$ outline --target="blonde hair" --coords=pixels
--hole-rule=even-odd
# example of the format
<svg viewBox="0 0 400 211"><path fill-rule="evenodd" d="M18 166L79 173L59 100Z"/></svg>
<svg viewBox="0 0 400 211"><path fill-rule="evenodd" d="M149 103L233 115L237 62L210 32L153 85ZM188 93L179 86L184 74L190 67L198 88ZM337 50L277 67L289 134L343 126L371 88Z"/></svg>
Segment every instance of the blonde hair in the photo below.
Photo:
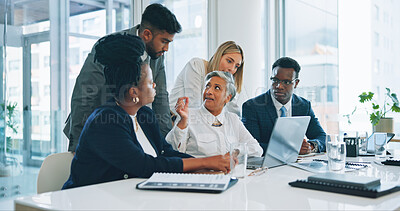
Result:
<svg viewBox="0 0 400 211"><path fill-rule="evenodd" d="M244 60L244 53L241 47L238 45L233 41L226 41L219 46L217 50L211 58L208 63L208 68L207 66L206 74L219 69L220 62L223 55L233 53L240 53L242 57L242 62L240 66L237 70L233 75L235 79L235 85L238 93L242 92L241 91L243 78Z"/></svg>

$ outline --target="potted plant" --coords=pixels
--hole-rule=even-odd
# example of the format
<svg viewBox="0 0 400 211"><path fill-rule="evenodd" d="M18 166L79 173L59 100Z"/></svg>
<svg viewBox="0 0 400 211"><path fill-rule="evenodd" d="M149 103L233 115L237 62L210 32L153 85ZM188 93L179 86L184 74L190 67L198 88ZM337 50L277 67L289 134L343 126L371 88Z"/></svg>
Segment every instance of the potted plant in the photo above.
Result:
<svg viewBox="0 0 400 211"><path fill-rule="evenodd" d="M364 92L359 96L359 102L362 103L371 102L372 108L372 112L368 115L370 115L370 121L372 124L375 132L393 132L393 118L389 117L385 117L388 112L395 112L400 113L400 108L399 101L396 94L392 92L389 88L386 88L386 92L384 101L382 106L379 105L376 100L373 99L375 93L371 92Z"/></svg>
<svg viewBox="0 0 400 211"><path fill-rule="evenodd" d="M18 112L16 108L17 108L17 102L9 102L8 104L2 103L0 105L0 121L3 121L0 127L0 135L3 137L0 137L0 177L7 176L11 176L13 168L20 168L18 160L16 158L7 156L6 153L8 153L12 150L15 143L15 139L14 141L8 132L5 138L5 132L7 128L14 134L18 134L18 123L16 117Z"/></svg>

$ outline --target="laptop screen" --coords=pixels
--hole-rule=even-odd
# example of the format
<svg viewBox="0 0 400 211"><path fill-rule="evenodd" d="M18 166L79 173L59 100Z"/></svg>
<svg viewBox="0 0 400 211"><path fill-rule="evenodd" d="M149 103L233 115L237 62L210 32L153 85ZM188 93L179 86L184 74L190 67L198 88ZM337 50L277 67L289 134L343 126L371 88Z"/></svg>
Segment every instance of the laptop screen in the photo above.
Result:
<svg viewBox="0 0 400 211"><path fill-rule="evenodd" d="M278 118L274 126L268 146L266 156L270 156L276 159L284 164L293 162L297 160L298 154L300 150L302 142L308 126L310 120L310 116L296 116L294 117L284 117Z"/></svg>

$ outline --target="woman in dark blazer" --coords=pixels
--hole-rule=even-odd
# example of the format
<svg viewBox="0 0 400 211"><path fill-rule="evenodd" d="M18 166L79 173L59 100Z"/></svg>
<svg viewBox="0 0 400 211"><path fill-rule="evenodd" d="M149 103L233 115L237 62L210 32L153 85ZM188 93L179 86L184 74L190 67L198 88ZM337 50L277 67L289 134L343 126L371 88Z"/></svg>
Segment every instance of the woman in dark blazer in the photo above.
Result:
<svg viewBox="0 0 400 211"><path fill-rule="evenodd" d="M229 159L229 154L203 158L193 158L189 155L175 151L162 137L154 112L149 107L145 106L154 100L156 84L153 83L152 74L148 64L142 62L141 57L144 53L145 47L141 39L137 36L116 34L108 36L100 40L96 48L95 60L104 65L104 76L109 89L113 97L109 105L102 106L96 109L88 118L81 134L75 155L72 161L70 177L64 185L64 189L136 177L145 178L149 177L155 172L185 172L207 169L230 172Z"/></svg>

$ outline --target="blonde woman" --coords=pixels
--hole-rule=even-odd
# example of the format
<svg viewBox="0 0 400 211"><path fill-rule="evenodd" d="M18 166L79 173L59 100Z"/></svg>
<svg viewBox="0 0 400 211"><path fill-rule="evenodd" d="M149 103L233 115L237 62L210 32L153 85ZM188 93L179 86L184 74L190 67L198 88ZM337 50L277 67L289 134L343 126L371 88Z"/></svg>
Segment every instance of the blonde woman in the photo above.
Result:
<svg viewBox="0 0 400 211"><path fill-rule="evenodd" d="M202 104L202 90L204 86L204 80L206 75L212 71L217 70L231 73L234 76L236 89L238 94L242 91L242 84L244 64L244 53L241 47L233 41L228 41L221 44L209 61L199 58L193 58L187 63L176 79L174 87L170 93L169 97L170 107L171 111L175 111L175 104L180 97L188 97L190 102L189 107L192 108L199 108ZM226 108L229 111L235 113L239 116L241 116L241 106L237 104L238 95L231 102L227 103Z"/></svg>

